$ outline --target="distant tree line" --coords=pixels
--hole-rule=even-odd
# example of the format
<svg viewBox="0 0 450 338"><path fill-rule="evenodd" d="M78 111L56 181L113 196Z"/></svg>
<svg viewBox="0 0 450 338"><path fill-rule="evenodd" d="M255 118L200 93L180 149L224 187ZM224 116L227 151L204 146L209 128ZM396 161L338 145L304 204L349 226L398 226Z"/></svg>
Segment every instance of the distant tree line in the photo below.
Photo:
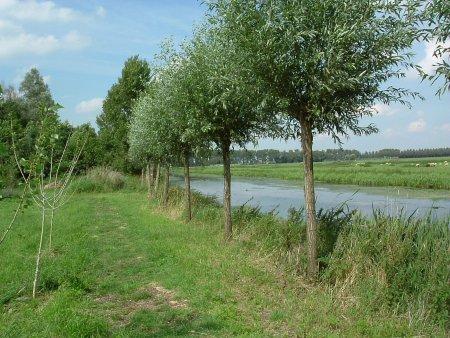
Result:
<svg viewBox="0 0 450 338"><path fill-rule="evenodd" d="M444 148L418 149L398 150L400 149L384 149L376 151L362 152L357 150L337 149L318 150L313 152L314 162L332 161L348 161L362 159L379 159L384 158L388 159L397 158L411 158L434 157L450 156L450 147ZM287 163L295 163L303 161L302 151L298 150L281 150L269 149L255 150L240 149L231 151L231 164L264 164ZM206 155L196 156L192 157L192 165L197 166L215 165L223 163L219 151L214 151Z"/></svg>
<svg viewBox="0 0 450 338"><path fill-rule="evenodd" d="M50 90L37 69L33 68L25 76L18 89L11 86L4 88L0 85L0 200L3 195L2 189L15 186L20 176L16 161L30 158L36 151L36 145L39 135L43 133L51 133L55 142L54 156L60 158L68 138L81 139L89 139L82 154L77 167L78 172L83 171L97 164L98 145L96 131L91 125L85 124L78 126L73 126L68 122L62 122L56 111L61 107L53 100ZM68 166L72 155L77 150L72 146L76 143L72 141L70 146L66 149L66 163L61 163L62 168Z"/></svg>

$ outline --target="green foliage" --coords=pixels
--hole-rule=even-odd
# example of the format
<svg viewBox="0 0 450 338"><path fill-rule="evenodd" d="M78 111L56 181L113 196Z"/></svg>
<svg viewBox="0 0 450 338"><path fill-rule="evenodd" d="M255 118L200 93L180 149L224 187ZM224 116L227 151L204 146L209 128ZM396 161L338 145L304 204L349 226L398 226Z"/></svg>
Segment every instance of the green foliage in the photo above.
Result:
<svg viewBox="0 0 450 338"><path fill-rule="evenodd" d="M29 120L37 120L42 118L43 108L50 107L55 105L48 86L39 72L36 68L32 68L31 70L27 72L23 80L20 85L19 91L23 96L25 105L27 106L26 113L25 117Z"/></svg>
<svg viewBox="0 0 450 338"><path fill-rule="evenodd" d="M302 1L216 0L210 2L211 16L210 21L224 31L226 36L236 43L246 62L242 66L250 69L260 81L264 91L269 92L284 103L279 107L296 122L303 116L318 133L329 133L339 142L339 135L347 135L349 131L359 135L377 131L373 126L361 127L358 122L361 117L373 114L372 107L377 100L386 103L394 101L404 103L403 96L416 94L400 88L382 86L387 80L403 76L403 67L411 67L409 49L417 36L414 19L415 8L413 3L373 1ZM290 130L286 130L284 136L289 137Z"/></svg>
<svg viewBox="0 0 450 338"><path fill-rule="evenodd" d="M424 9L421 15L421 20L425 23L425 27L422 31L424 41L435 42L436 46L434 52L434 56L438 58L436 61L435 68L431 74L428 74L421 70L423 78L431 80L433 83L439 79L443 80L442 86L438 89L437 94L441 95L450 90L450 46L448 41L450 36L450 6L446 0L424 1Z"/></svg>
<svg viewBox="0 0 450 338"><path fill-rule="evenodd" d="M122 70L121 76L115 84L110 89L103 105L103 112L98 116L97 121L99 129L99 144L103 158L101 163L111 166L115 169L124 172L128 172L132 170L132 166L128 158L128 151L129 147L128 140L129 124L130 126L133 105L138 98L146 89L151 79L152 74L149 65L147 61L141 59L137 56L133 56L126 61Z"/></svg>
<svg viewBox="0 0 450 338"><path fill-rule="evenodd" d="M243 56L239 51L239 47L232 44L230 40L219 31L206 27L202 30L199 30L191 43L185 46L189 73L189 82L190 94L194 99L190 114L194 122L189 127L193 129L200 129L205 133L208 140L214 142L220 149L227 145L234 143L241 145L254 141L259 137L268 134L276 125L278 121L274 119L270 120L262 108L267 106L269 100L268 95L259 89L255 82L257 80L249 69L242 67Z"/></svg>
<svg viewBox="0 0 450 338"><path fill-rule="evenodd" d="M123 189L125 187L127 179L122 173L113 170L107 167L96 167L88 170L86 174L77 178L73 184L73 189L78 192L111 192Z"/></svg>
<svg viewBox="0 0 450 338"><path fill-rule="evenodd" d="M86 124L76 127L72 126L67 122L61 123L58 116L58 110L62 107L53 101L48 87L39 73L36 69L32 69L26 75L21 87L21 96L13 87L5 88L0 100L0 173L1 189L7 187L9 191L15 186L20 175L14 157L12 140L14 139L15 150L18 158L31 160L36 154L36 149L40 147L40 153L48 163L50 155L55 159L60 159L63 153L66 143L70 139L64 158L61 164L61 170L67 169L78 150L79 146L87 140L84 150L79 160L80 165L76 170L76 174L96 165L98 160L99 148L96 132L90 125Z"/></svg>

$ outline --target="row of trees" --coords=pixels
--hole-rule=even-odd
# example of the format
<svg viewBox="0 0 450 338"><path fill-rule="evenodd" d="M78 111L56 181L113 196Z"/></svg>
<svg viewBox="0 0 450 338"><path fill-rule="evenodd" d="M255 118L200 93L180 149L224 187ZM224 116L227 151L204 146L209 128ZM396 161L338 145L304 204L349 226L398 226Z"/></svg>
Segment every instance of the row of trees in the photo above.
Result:
<svg viewBox="0 0 450 338"><path fill-rule="evenodd" d="M398 150L400 149L385 149L374 151L361 152L357 150L338 149L330 149L313 151L313 156L314 162L333 161L348 161L362 159L379 159L406 158L439 157L450 156L450 148L433 148ZM231 150L231 164L262 164L285 163L293 163L302 162L303 158L301 150L289 150L283 151L272 149L253 150L241 149ZM204 154L194 155L191 161L191 165L198 166L217 165L222 163L222 159L219 151L215 150Z"/></svg>
<svg viewBox="0 0 450 338"><path fill-rule="evenodd" d="M373 107L376 102L408 104L408 99L419 95L405 89L385 85L388 80L405 76L405 70L415 66L411 61L411 46L417 39L429 37L434 31L424 31L419 23L425 19L423 1L375 1L355 0L350 2L329 0L318 1L252 0L214 0L207 2L208 11L206 23L195 30L193 39L176 48L166 43L151 71L151 80L133 108L129 136L130 156L137 163L158 163L169 166L181 160L185 167L187 217L190 219L189 161L195 155L216 147L221 157L224 170L224 218L225 238L230 239L232 235L230 180L231 145L241 146L262 137L299 138L304 163L308 250L308 274L314 279L318 273L317 250L317 226L315 204L312 144L317 133L328 133L337 142L353 133L360 136L378 131L374 125L360 126L360 117L374 115ZM429 13L431 5L425 5L425 12Z"/></svg>
<svg viewBox="0 0 450 338"><path fill-rule="evenodd" d="M41 109L55 105L47 86L36 69L28 73L18 93L12 89L3 90L0 103L0 151L1 177L14 177L11 150L13 146L11 140L16 138L20 157L27 158L36 143L37 131L43 120L53 120L57 130L54 141L63 145L68 137L81 129L93 136L80 159L80 169L103 163L128 173L138 167L147 168L148 178L159 175L161 167L165 167L167 181L171 164L183 163L185 170L186 218L191 219L189 165L195 157L200 158L213 149L217 150L224 167L224 206L225 236L228 240L232 235L231 202L231 177L232 145L242 146L261 137L298 138L305 172L305 190L308 248L308 273L313 279L317 274L317 226L315 204L312 144L317 133L329 133L337 143L351 134L369 134L377 131L374 125L360 126L360 118L374 114L372 107L378 102L408 104L407 100L419 94L404 89L385 85L388 80L403 77L407 68L416 67L411 61L411 45L419 39L437 39L436 55L448 57L447 39L449 14L443 1L426 2L418 0L367 1L355 0L350 2L329 0L318 1L254 0L212 0L207 3L207 21L195 31L192 39L177 47L166 43L153 66L135 56L127 60L121 76L109 92L98 120L98 137L89 125L76 128L60 122L55 109ZM443 60L434 74L423 74L424 78L444 78L444 85L438 92L443 93L449 87L448 64ZM432 24L421 25L425 20Z"/></svg>

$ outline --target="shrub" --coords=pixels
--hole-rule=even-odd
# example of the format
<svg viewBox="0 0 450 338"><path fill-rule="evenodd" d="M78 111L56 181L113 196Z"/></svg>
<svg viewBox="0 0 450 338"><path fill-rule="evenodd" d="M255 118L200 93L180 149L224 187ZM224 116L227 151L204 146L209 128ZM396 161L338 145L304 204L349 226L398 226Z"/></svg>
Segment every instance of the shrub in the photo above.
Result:
<svg viewBox="0 0 450 338"><path fill-rule="evenodd" d="M86 175L80 177L75 180L73 185L74 189L78 192L111 192L116 191L122 189L126 187L127 183L131 178L127 178L126 176L119 172L113 170L107 167L98 167L89 170Z"/></svg>

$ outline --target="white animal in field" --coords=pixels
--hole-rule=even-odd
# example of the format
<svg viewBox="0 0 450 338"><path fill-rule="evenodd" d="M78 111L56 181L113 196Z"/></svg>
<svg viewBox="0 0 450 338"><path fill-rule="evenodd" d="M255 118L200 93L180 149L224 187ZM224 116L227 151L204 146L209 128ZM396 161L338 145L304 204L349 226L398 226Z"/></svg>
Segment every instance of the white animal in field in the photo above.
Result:
<svg viewBox="0 0 450 338"><path fill-rule="evenodd" d="M436 167L437 165L437 163L428 163L428 166L431 167Z"/></svg>
<svg viewBox="0 0 450 338"><path fill-rule="evenodd" d="M419 167L420 167L420 164L417 164L414 166Z"/></svg>

